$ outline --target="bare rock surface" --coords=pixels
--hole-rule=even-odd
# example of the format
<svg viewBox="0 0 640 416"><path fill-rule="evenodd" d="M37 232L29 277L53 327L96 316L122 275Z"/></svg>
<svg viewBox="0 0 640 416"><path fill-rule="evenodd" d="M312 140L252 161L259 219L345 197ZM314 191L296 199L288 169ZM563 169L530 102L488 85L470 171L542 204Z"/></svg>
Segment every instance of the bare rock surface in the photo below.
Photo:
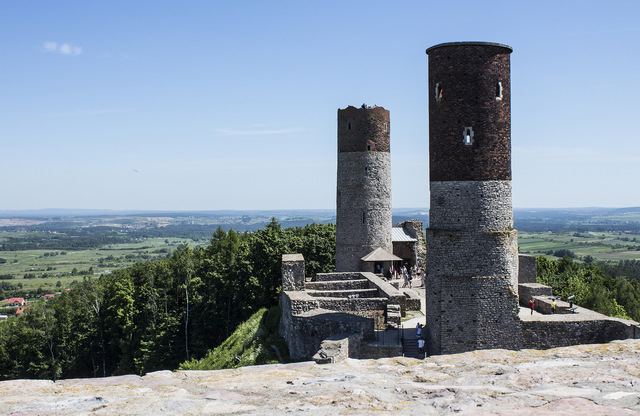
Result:
<svg viewBox="0 0 640 416"><path fill-rule="evenodd" d="M312 362L245 367L236 370L156 372L142 376L129 375L115 377L53 381L41 380L17 380L0 382L0 415L55 415L78 414L114 415L185 414L241 414L393 415L446 415L453 414L522 416L527 415L640 415L640 340L626 340L607 344L575 346L542 351L532 350L515 351L487 350L432 357L422 360L400 357L375 360L348 360L337 364L318 365Z"/></svg>

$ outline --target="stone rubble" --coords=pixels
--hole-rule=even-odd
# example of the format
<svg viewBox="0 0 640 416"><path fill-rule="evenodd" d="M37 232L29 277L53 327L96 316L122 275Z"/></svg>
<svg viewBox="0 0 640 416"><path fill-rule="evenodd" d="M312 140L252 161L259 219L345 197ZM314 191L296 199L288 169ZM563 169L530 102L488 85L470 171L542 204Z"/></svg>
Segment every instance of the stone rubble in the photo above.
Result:
<svg viewBox="0 0 640 416"><path fill-rule="evenodd" d="M385 415L445 415L454 414L477 415L640 415L640 340L625 340L604 344L573 346L542 351L534 350L513 351L496 349L430 357L424 360L400 357L371 360L348 359L338 364L319 365L311 362L257 366L215 371L160 371L141 376L129 375L103 378L58 380L14 380L0 382L0 415L57 415L80 414L113 415L186 414L244 414Z"/></svg>

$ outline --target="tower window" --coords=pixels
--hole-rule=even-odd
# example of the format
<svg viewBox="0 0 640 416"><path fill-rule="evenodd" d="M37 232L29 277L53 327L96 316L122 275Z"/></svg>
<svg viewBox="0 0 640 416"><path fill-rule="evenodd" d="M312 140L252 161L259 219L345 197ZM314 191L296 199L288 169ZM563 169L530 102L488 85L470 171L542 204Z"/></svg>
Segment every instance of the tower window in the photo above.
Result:
<svg viewBox="0 0 640 416"><path fill-rule="evenodd" d="M385 123L383 125L384 132L387 132L388 130L388 125L389 124Z"/></svg>
<svg viewBox="0 0 640 416"><path fill-rule="evenodd" d="M503 98L503 89L502 84L501 82L497 82L496 86L495 95L495 100L497 101L501 101Z"/></svg>
<svg viewBox="0 0 640 416"><path fill-rule="evenodd" d="M363 212L362 217L362 222L364 225L365 221L365 212Z"/></svg>
<svg viewBox="0 0 640 416"><path fill-rule="evenodd" d="M463 137L463 143L468 146L473 144L473 139L474 133L472 127L466 127L464 128Z"/></svg>
<svg viewBox="0 0 640 416"><path fill-rule="evenodd" d="M435 98L436 102L440 102L442 99L443 94L443 90L440 83L436 83L435 90Z"/></svg>
<svg viewBox="0 0 640 416"><path fill-rule="evenodd" d="M371 151L371 144L369 143L367 143L367 151Z"/></svg>
<svg viewBox="0 0 640 416"><path fill-rule="evenodd" d="M349 121L348 126L348 130L351 130L351 124Z"/></svg>

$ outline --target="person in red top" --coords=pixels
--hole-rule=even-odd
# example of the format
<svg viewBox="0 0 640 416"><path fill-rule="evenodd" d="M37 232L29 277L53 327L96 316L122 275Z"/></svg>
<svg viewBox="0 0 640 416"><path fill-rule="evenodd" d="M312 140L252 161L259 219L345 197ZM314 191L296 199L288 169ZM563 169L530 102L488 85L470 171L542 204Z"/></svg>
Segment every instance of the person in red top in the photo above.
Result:
<svg viewBox="0 0 640 416"><path fill-rule="evenodd" d="M529 302L529 304L531 311L531 315L533 315L535 303L534 304L534 300L532 297Z"/></svg>

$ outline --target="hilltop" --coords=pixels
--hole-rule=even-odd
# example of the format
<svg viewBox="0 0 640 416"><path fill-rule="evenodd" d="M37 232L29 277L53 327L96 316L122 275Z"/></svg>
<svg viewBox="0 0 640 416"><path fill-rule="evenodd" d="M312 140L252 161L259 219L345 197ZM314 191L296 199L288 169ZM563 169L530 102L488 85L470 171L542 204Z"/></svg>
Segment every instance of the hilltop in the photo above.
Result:
<svg viewBox="0 0 640 416"><path fill-rule="evenodd" d="M640 413L640 340L626 340L607 344L575 346L542 351L532 350L513 351L489 350L430 357L424 360L400 357L375 360L347 360L338 364L320 365L310 362L243 367L234 370L157 372L142 376L129 375L115 377L53 381L43 380L17 380L0 382L0 414L73 414L97 411L101 414L151 414L161 412L180 414L313 414L321 415L360 414L448 415L453 414L494 415L636 415Z"/></svg>

